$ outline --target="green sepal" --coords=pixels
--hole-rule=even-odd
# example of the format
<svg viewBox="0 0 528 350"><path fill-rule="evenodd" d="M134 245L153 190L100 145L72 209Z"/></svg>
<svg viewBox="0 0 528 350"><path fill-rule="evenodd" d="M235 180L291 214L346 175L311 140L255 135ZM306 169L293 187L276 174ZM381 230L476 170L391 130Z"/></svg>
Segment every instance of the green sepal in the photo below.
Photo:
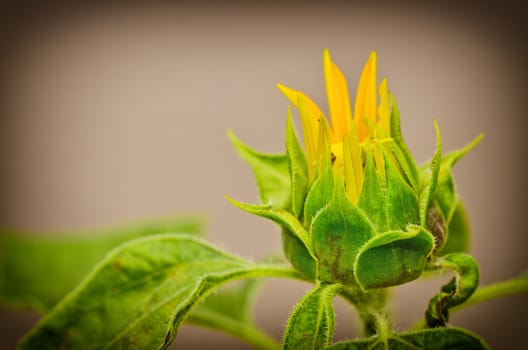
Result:
<svg viewBox="0 0 528 350"><path fill-rule="evenodd" d="M411 185L416 189L419 177L418 174L418 169L414 158L406 145L402 135L400 123L400 113L395 100L394 96L390 93L391 107L390 129L391 137L398 147L398 151L395 152L398 162L403 163L401 166Z"/></svg>
<svg viewBox="0 0 528 350"><path fill-rule="evenodd" d="M311 252L307 249L305 244L291 232L285 229L282 229L281 234L282 245L283 251L287 259L296 270L300 272L310 280L315 280L317 275L317 261Z"/></svg>
<svg viewBox="0 0 528 350"><path fill-rule="evenodd" d="M294 277L293 271L276 265L255 264L224 252L195 237L187 235L163 234L130 241L110 252L79 285L48 313L22 341L20 349L145 349L166 349L173 341L179 326L193 306L197 304L213 290L229 280L267 276L284 276Z"/></svg>
<svg viewBox="0 0 528 350"><path fill-rule="evenodd" d="M225 198L233 204L233 205L249 213L269 219L279 224L282 228L282 233L283 249L287 258L296 269L311 279L314 279L316 275L316 259L313 252L312 241L308 233L303 226L293 214L285 210L272 208L271 206L242 203L235 200L229 197Z"/></svg>
<svg viewBox="0 0 528 350"><path fill-rule="evenodd" d="M332 200L334 189L334 180L329 153L327 150L328 155L324 157L323 166L318 169L318 174L308 193L305 204L304 211L304 217L305 227L310 228L313 218Z"/></svg>
<svg viewBox="0 0 528 350"><path fill-rule="evenodd" d="M303 226L294 215L285 210L280 209L276 209L268 205L257 205L239 202L231 198L226 196L226 199L235 206L249 213L269 219L275 222L285 229L289 231L303 243L307 250L311 253L313 252L310 236Z"/></svg>
<svg viewBox="0 0 528 350"><path fill-rule="evenodd" d="M0 304L17 309L29 309L43 313L49 310L74 288L93 267L98 262L112 249L129 240L165 232L204 235L205 220L200 215L188 216L173 216L156 218L91 230L85 230L77 232L61 232L37 234L28 232L22 232L6 229L0 230Z"/></svg>
<svg viewBox="0 0 528 350"><path fill-rule="evenodd" d="M371 152L367 152L366 157L365 173L361 193L358 202L358 206L366 215L372 224L376 232L383 232L387 230L387 214L385 204L385 191L384 180L377 172L374 164L373 157Z"/></svg>
<svg viewBox="0 0 528 350"><path fill-rule="evenodd" d="M447 232L448 232L447 239L442 247L437 254L440 256L456 252L468 252L470 247L470 225L466 210L460 198L456 203L456 205L449 222Z"/></svg>
<svg viewBox="0 0 528 350"><path fill-rule="evenodd" d="M319 280L327 282L339 282L349 286L355 284L353 269L355 258L361 246L375 235L374 229L365 215L348 200L342 181L336 180L333 197L329 204L316 215L311 226L311 234L313 242L314 252L319 262Z"/></svg>
<svg viewBox="0 0 528 350"><path fill-rule="evenodd" d="M384 151L385 162L386 178L385 207L387 218L387 226L389 230L404 230L410 224L419 224L418 202L418 198L415 191L409 185L402 176L396 165Z"/></svg>
<svg viewBox="0 0 528 350"><path fill-rule="evenodd" d="M300 217L303 212L304 203L308 189L308 175L307 164L305 155L294 128L291 114L291 110L289 107L288 112L286 130L286 148L289 168L291 188L291 211L295 216Z"/></svg>
<svg viewBox="0 0 528 350"><path fill-rule="evenodd" d="M324 349L326 350L415 350L419 349L436 350L456 349L473 350L486 350L490 348L481 338L465 329L452 327L431 329L412 332L398 333L392 333L385 336L375 336L365 339L339 342Z"/></svg>
<svg viewBox="0 0 528 350"><path fill-rule="evenodd" d="M447 234L447 224L442 212L439 208L437 203L433 200L429 206L427 213L427 217L426 226L429 232L433 235L435 242L435 247L434 252L437 253L443 246L445 242Z"/></svg>
<svg viewBox="0 0 528 350"><path fill-rule="evenodd" d="M441 250L443 254L451 252L466 252L469 247L470 233L469 223L466 217L466 213L460 198L456 195L456 188L452 172L453 166L482 140L483 135L481 134L463 148L449 153L442 158L438 180L437 189L434 196L434 200L438 205L446 221L447 228L445 246L451 247Z"/></svg>
<svg viewBox="0 0 528 350"><path fill-rule="evenodd" d="M435 119L434 124L436 132L437 144L435 153L429 164L421 174L420 181L421 189L419 197L419 207L420 221L421 225L426 226L427 222L427 217L429 206L434 197L437 186L440 167L442 159L442 143L440 130Z"/></svg>
<svg viewBox="0 0 528 350"><path fill-rule="evenodd" d="M474 258L470 255L461 253L454 253L444 256L435 263L436 268L453 270L455 277L447 284L442 287L440 292L432 298L429 302L428 308L426 312L426 322L429 327L434 327L445 326L449 319L449 309L463 303L474 293L478 286L479 278L479 270L478 265Z"/></svg>
<svg viewBox="0 0 528 350"><path fill-rule="evenodd" d="M296 350L300 349L307 350L315 350L322 349L331 343L334 330L334 312L332 300L342 287L338 284L320 284L306 294L297 305L290 316L283 339L283 349L288 350Z"/></svg>
<svg viewBox="0 0 528 350"><path fill-rule="evenodd" d="M392 231L381 234L373 238L361 247L354 265L354 271L355 277L360 287L364 290L394 286L408 282L417 278L422 274L429 255L434 247L434 240L430 233L426 231L423 227L415 225L409 225L406 231Z"/></svg>
<svg viewBox="0 0 528 350"><path fill-rule="evenodd" d="M275 208L285 209L289 209L291 205L290 186L290 179L288 159L286 154L269 154L257 152L242 142L229 130L228 135L233 145L239 154L251 167L255 176L259 192L260 200L262 204L271 205Z"/></svg>

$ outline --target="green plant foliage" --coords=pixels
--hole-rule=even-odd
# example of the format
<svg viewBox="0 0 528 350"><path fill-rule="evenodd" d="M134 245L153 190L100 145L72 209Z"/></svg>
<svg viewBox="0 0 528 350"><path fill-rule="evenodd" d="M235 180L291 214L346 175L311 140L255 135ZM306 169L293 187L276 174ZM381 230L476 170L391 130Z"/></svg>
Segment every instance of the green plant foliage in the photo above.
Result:
<svg viewBox="0 0 528 350"><path fill-rule="evenodd" d="M306 159L302 148L295 132L291 115L291 110L288 108L288 114L285 140L286 138L286 147L289 167L291 188L291 195L292 213L299 218L303 212L304 203L308 189L308 175Z"/></svg>
<svg viewBox="0 0 528 350"><path fill-rule="evenodd" d="M46 315L32 332L22 340L21 349L55 349L59 348L82 349L111 349L116 348L139 349L163 349L168 347L173 340L179 326L192 307L218 286L230 280L263 276L297 276L290 270L274 265L254 264L223 252L199 239L190 235L162 234L135 240L121 246L109 253L81 284Z"/></svg>
<svg viewBox="0 0 528 350"><path fill-rule="evenodd" d="M387 227L391 230L404 230L408 224L419 224L418 207L418 199L415 192L405 181L400 174L394 163L385 156L386 172L386 185L385 202L387 217Z"/></svg>
<svg viewBox="0 0 528 350"><path fill-rule="evenodd" d="M232 198L226 197L233 205L249 213L269 219L279 224L282 228L282 233L283 249L287 258L297 270L301 272L310 279L315 279L317 265L312 246L312 241L308 233L295 216L286 210L276 209L268 205L257 205L238 202Z"/></svg>
<svg viewBox="0 0 528 350"><path fill-rule="evenodd" d="M441 134L437 123L435 120L434 124L436 132L437 142L436 151L428 165L420 175L420 184L422 189L420 193L420 206L419 210L420 216L420 221L421 225L426 226L427 220L428 210L435 193L437 187L442 158L442 145Z"/></svg>
<svg viewBox="0 0 528 350"><path fill-rule="evenodd" d="M447 228L448 231L447 240L438 253L439 257L450 253L459 252L465 252L469 251L470 241L470 227L469 222L465 208L461 200L458 200L450 219Z"/></svg>
<svg viewBox="0 0 528 350"><path fill-rule="evenodd" d="M44 312L50 309L63 297L76 286L98 261L102 259L108 252L122 243L135 238L166 232L194 234L202 234L204 230L204 221L202 217L196 216L170 217L155 219L137 223L75 233L60 233L36 235L4 229L0 234L0 303L13 308L21 308Z"/></svg>
<svg viewBox="0 0 528 350"><path fill-rule="evenodd" d="M253 301L256 291L261 283L256 279L248 279L240 282L234 286L231 284L220 287L219 290L207 297L204 302L194 307L185 321L186 323L210 328L227 333L240 338L257 348L274 349L278 349L279 345L277 342L258 329L254 322L252 306Z"/></svg>
<svg viewBox="0 0 528 350"><path fill-rule="evenodd" d="M238 202L228 197L226 197L233 205L249 213L269 219L275 222L285 229L292 233L295 237L301 241L308 252L313 256L311 240L308 233L297 219L297 218L287 211L279 209L275 209L268 205L256 205Z"/></svg>
<svg viewBox="0 0 528 350"><path fill-rule="evenodd" d="M431 299L426 314L426 320L429 327L445 326L449 318L449 309L463 303L474 293L477 288L479 280L479 270L478 265L474 258L468 254L458 253L452 253L445 256L437 262L436 266L439 268L450 269L455 273L455 277L447 284L442 287L440 292Z"/></svg>
<svg viewBox="0 0 528 350"><path fill-rule="evenodd" d="M394 96L390 94L391 107L390 128L391 136L397 147L395 154L402 169L403 169L407 179L413 188L417 190L418 184L418 170L414 158L406 145L401 131L400 118L400 113Z"/></svg>
<svg viewBox="0 0 528 350"><path fill-rule="evenodd" d="M295 268L298 271L304 274L309 279L313 281L316 280L318 263L311 250L309 250L305 244L290 231L286 229L283 229L281 235L283 250L286 257Z"/></svg>
<svg viewBox="0 0 528 350"><path fill-rule="evenodd" d="M431 329L414 332L389 334L387 337L374 336L366 339L351 341L340 342L326 348L326 350L415 350L419 349L436 350L482 350L489 349L488 345L481 339L469 331L458 328L450 327L448 328L441 328Z"/></svg>
<svg viewBox="0 0 528 350"><path fill-rule="evenodd" d="M334 313L332 300L334 296L342 287L338 284L320 284L306 294L296 306L289 319L283 339L283 349L288 350L298 350L296 349L311 350L322 349L331 342L334 330Z"/></svg>
<svg viewBox="0 0 528 350"><path fill-rule="evenodd" d="M359 198L358 205L370 220L376 232L383 232L387 230L387 210L384 199L385 190L384 181L376 171L372 154L371 152L367 152L365 171L365 175L361 193Z"/></svg>
<svg viewBox="0 0 528 350"><path fill-rule="evenodd" d="M290 206L290 185L289 162L286 154L267 154L258 152L243 143L229 130L228 136L238 153L251 167L255 176L260 196L260 200L262 204L270 205L275 208L288 209Z"/></svg>
<svg viewBox="0 0 528 350"><path fill-rule="evenodd" d="M461 200L456 193L456 189L452 169L457 162L477 145L482 139L484 135L480 135L462 149L451 152L443 157L440 168L437 187L434 197L435 202L437 203L446 221L447 232L445 232L446 238L444 247L440 250L439 254L442 255L454 252L467 252L469 248L470 234L470 228L465 209Z"/></svg>
<svg viewBox="0 0 528 350"><path fill-rule="evenodd" d="M316 214L330 202L333 196L334 188L334 182L332 169L327 156L327 160L319 171L317 176L308 193L305 204L304 211L304 225L309 229Z"/></svg>
<svg viewBox="0 0 528 350"><path fill-rule="evenodd" d="M314 251L319 263L319 280L327 282L336 282L351 285L355 284L354 272L353 267L358 251L364 243L374 236L374 229L363 213L355 206L350 202L346 196L344 188L341 184L336 184L333 197L329 204L316 215L313 221L311 231L314 247Z"/></svg>
<svg viewBox="0 0 528 350"><path fill-rule="evenodd" d="M420 226L410 225L406 231L392 231L376 236L363 245L357 256L354 267L355 278L363 290L377 288L395 286L416 279L422 274L429 255L433 248L434 244L432 236Z"/></svg>

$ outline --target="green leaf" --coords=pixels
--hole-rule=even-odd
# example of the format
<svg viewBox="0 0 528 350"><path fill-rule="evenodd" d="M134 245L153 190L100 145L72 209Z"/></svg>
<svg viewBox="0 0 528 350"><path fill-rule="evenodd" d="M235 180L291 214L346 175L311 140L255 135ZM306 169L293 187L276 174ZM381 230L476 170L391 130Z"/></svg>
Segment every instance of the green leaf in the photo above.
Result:
<svg viewBox="0 0 528 350"><path fill-rule="evenodd" d="M286 131L286 146L289 168L291 188L291 199L292 213L299 218L303 212L304 203L308 189L308 173L306 160L304 152L300 144L294 129L291 113L291 109L288 109L288 113Z"/></svg>
<svg viewBox="0 0 528 350"><path fill-rule="evenodd" d="M334 330L334 313L332 300L334 296L342 287L338 284L332 284L330 285L322 284L309 291L296 306L289 319L283 339L283 349L288 350L295 350L300 349L307 350L311 349L313 350L322 349L331 343Z"/></svg>
<svg viewBox="0 0 528 350"><path fill-rule="evenodd" d="M398 333L390 334L385 337L376 336L361 340L340 342L324 349L327 350L410 350L416 350L420 349L435 350L484 350L490 348L480 337L464 329L451 327L448 328L440 328L423 330L414 332Z"/></svg>
<svg viewBox="0 0 528 350"><path fill-rule="evenodd" d="M410 225L407 232L401 231L392 231L377 236L373 238L364 245L359 252L354 267L355 278L363 290L399 285L417 278L421 275L434 244L432 236L420 226Z"/></svg>
<svg viewBox="0 0 528 350"><path fill-rule="evenodd" d="M436 129L437 145L435 153L427 168L421 175L420 182L421 180L422 189L420 193L420 206L419 211L421 224L425 226L427 222L428 209L433 198L437 187L438 179L442 157L442 143L440 131L437 122L434 120L435 131Z"/></svg>
<svg viewBox="0 0 528 350"><path fill-rule="evenodd" d="M458 253L452 253L441 258L435 265L438 268L450 269L455 273L455 277L447 284L442 287L440 292L431 299L426 314L426 322L429 327L445 326L449 318L449 309L465 302L475 291L478 285L479 279L479 270L478 265L474 258L468 254Z"/></svg>
<svg viewBox="0 0 528 350"><path fill-rule="evenodd" d="M330 203L316 215L313 221L311 232L315 254L319 263L319 279L328 282L338 282L349 285L355 284L353 268L357 253L364 243L373 237L375 233L373 227L363 213L348 200L343 184L340 182L335 186L334 195Z"/></svg>
<svg viewBox="0 0 528 350"><path fill-rule="evenodd" d="M400 113L397 106L394 96L390 93L391 105L392 105L390 122L391 136L395 143L398 147L399 151L396 151L395 154L398 159L399 163L406 163L406 165L401 165L402 169L406 170L406 175L410 183L415 189L419 179L418 174L418 170L414 158L410 152L404 141L401 130L400 121Z"/></svg>
<svg viewBox="0 0 528 350"><path fill-rule="evenodd" d="M179 326L190 310L213 290L225 282L235 279L271 276L299 278L292 270L275 265L255 264L226 253L193 236L172 234L163 234L135 240L122 245L107 255L78 287L53 308L21 342L20 349L55 349L59 348L82 349L166 349L175 337Z"/></svg>
<svg viewBox="0 0 528 350"><path fill-rule="evenodd" d="M102 259L109 251L125 241L144 236L167 232L196 234L204 232L204 220L198 216L172 217L153 219L147 221L95 230L89 230L76 233L51 233L38 235L3 229L0 235L0 303L14 308L33 309L40 312L45 312L52 307L79 283L98 261Z"/></svg>
<svg viewBox="0 0 528 350"><path fill-rule="evenodd" d="M371 152L367 152L365 171L365 175L361 192L358 203L359 208L364 212L372 224L376 232L383 232L387 230L387 215L385 203L385 190L384 181L376 171L373 159Z"/></svg>
<svg viewBox="0 0 528 350"><path fill-rule="evenodd" d="M234 286L230 285L219 287L219 291L207 297L204 302L194 307L185 322L189 324L206 327L221 331L242 339L257 348L262 349L278 349L279 345L276 341L265 334L255 325L253 317L252 309L255 292L261 282L256 279L248 279L241 282Z"/></svg>
<svg viewBox="0 0 528 350"><path fill-rule="evenodd" d="M290 207L290 180L288 160L286 154L267 154L258 152L241 142L230 130L227 134L238 153L251 167L255 176L260 196L260 201L264 204L273 206L275 208L286 209Z"/></svg>
<svg viewBox="0 0 528 350"><path fill-rule="evenodd" d="M450 253L459 252L468 252L470 244L470 226L466 211L461 200L458 200L449 222L447 239L445 243L438 253L439 256L445 255Z"/></svg>

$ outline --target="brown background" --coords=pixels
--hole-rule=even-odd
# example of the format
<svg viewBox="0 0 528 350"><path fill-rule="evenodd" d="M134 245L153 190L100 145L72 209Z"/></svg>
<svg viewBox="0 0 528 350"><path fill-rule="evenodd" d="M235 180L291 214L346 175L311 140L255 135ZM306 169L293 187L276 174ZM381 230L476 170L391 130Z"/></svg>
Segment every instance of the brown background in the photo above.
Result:
<svg viewBox="0 0 528 350"><path fill-rule="evenodd" d="M526 267L525 197L526 133L526 37L521 29L522 7L513 5L469 7L378 6L361 3L321 5L290 2L264 5L232 3L226 5L196 4L105 6L2 5L0 80L0 224L27 230L64 230L93 227L166 213L206 212L209 218L209 239L221 247L252 259L280 249L279 233L275 225L236 210L223 199L225 194L251 202L258 196L248 167L238 159L225 135L228 128L259 150L282 152L287 101L274 86L278 82L305 91L326 110L322 63L322 48L329 48L336 63L342 68L354 92L361 68L371 50L378 51L380 80L385 75L402 111L403 132L416 159L424 162L433 152L435 144L432 118L437 118L443 134L445 151L458 148L483 131L487 138L455 168L459 191L466 201L475 234L472 252L481 265L482 285L517 275ZM451 321L477 332L497 348L515 347L528 305L526 296L493 301L458 313ZM278 338L295 303L310 286L306 284L273 280L264 287L256 307L257 321ZM428 299L446 279L398 287L394 291L395 328L402 329L421 316ZM246 348L243 344L228 337L184 326L175 343L184 348ZM33 314L2 311L0 315L0 348L10 349L37 318ZM356 318L345 304L336 300L338 330L335 338L342 339L358 328Z"/></svg>

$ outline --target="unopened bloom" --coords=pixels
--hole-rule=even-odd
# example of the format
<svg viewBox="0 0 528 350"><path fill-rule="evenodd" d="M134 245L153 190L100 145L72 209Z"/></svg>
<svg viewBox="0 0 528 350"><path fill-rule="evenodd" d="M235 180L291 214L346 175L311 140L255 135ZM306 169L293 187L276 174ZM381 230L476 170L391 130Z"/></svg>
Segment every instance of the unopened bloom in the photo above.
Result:
<svg viewBox="0 0 528 350"><path fill-rule="evenodd" d="M352 111L347 83L340 69L332 62L329 52L324 50L323 63L330 120L326 117L319 107L303 93L279 84L279 88L299 112L303 132L304 150L298 141L289 112L286 133L286 155L273 155L256 152L229 134L239 153L252 167L257 178L262 204L254 205L231 201L237 206L249 212L275 221L282 227L283 247L286 256L299 271L312 278L326 282L339 283L364 290L392 286L407 282L420 276L428 260L440 247L455 212L461 203L454 192L451 166L477 142L442 159L440 136L437 125L437 150L429 163L419 169L402 138L398 108L393 97L389 92L386 79L377 84L376 52L371 53L361 74Z"/></svg>
<svg viewBox="0 0 528 350"><path fill-rule="evenodd" d="M361 192L364 174L361 146L372 148L376 161L376 167L380 173L384 174L384 162L379 143L386 141L390 136L390 121L389 98L386 78L382 81L379 87L380 102L378 107L377 100L376 66L377 57L376 52L372 52L362 72L356 95L353 116L351 107L347 83L345 78L340 69L332 62L329 51L324 50L323 62L331 124L319 108L311 99L301 92L291 89L279 84L279 88L290 101L299 110L302 123L310 181L314 181L316 166L323 156L325 144L320 138L325 138L330 144L332 165L335 173L341 173L344 177L349 198L355 203Z"/></svg>

